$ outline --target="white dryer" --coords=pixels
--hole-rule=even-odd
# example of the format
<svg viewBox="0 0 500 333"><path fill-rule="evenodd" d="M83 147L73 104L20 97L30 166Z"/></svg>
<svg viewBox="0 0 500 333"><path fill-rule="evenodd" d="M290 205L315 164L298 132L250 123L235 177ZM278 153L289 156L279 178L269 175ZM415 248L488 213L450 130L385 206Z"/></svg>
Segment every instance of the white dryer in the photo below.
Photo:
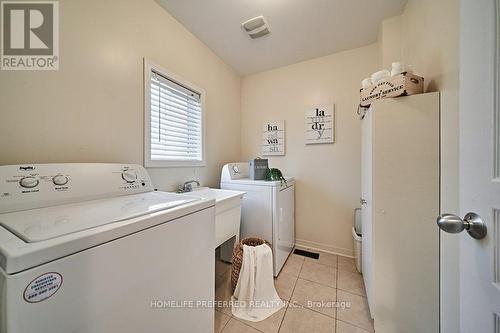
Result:
<svg viewBox="0 0 500 333"><path fill-rule="evenodd" d="M213 308L198 305L214 299L214 201L169 193L154 191L150 178L143 167L136 165L104 164L42 164L34 165L0 166L0 333L37 333L168 332L213 332L214 322Z"/></svg>
<svg viewBox="0 0 500 333"><path fill-rule="evenodd" d="M249 179L248 163L232 163L224 165L221 176L221 189L237 190L247 192L242 200L241 238L256 236L264 239L272 244L274 277L278 276L285 262L295 245L295 185L294 178L285 176L286 182L275 181L253 180Z"/></svg>

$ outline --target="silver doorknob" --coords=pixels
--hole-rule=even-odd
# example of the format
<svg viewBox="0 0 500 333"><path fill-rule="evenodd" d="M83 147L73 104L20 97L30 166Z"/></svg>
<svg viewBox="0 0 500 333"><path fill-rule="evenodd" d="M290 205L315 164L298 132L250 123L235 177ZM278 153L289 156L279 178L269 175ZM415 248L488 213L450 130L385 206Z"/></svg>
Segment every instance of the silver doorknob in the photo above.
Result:
<svg viewBox="0 0 500 333"><path fill-rule="evenodd" d="M365 199L361 198L360 199L360 204L363 205L367 204L367 201Z"/></svg>
<svg viewBox="0 0 500 333"><path fill-rule="evenodd" d="M463 230L467 230L470 236L476 239L481 239L485 237L487 233L487 229L486 225L479 215L469 212L465 216L463 220L459 217L455 215L451 214L443 214L439 216L437 220L437 224L441 230L450 233L459 233L463 231Z"/></svg>

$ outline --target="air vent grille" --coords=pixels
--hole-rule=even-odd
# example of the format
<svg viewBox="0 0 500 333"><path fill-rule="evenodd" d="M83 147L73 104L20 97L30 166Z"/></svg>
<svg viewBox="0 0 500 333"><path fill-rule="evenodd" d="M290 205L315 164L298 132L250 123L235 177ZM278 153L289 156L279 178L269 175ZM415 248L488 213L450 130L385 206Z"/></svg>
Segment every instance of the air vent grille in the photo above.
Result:
<svg viewBox="0 0 500 333"><path fill-rule="evenodd" d="M270 29L268 24L266 20L263 16L259 16L254 18L253 18L242 23L242 26L245 32L253 39L259 38L267 35L270 33Z"/></svg>

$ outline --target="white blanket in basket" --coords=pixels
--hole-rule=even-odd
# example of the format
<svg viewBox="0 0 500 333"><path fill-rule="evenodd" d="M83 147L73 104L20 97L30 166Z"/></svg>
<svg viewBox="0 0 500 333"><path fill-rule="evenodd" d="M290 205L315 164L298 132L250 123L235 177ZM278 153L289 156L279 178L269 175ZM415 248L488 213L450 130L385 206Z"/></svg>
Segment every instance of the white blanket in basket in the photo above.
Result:
<svg viewBox="0 0 500 333"><path fill-rule="evenodd" d="M263 320L270 316L282 308L285 304L279 297L274 287L273 270L272 251L268 245L264 244L255 247L243 245L243 256L242 264L238 280L233 296L232 314L241 319L255 322Z"/></svg>

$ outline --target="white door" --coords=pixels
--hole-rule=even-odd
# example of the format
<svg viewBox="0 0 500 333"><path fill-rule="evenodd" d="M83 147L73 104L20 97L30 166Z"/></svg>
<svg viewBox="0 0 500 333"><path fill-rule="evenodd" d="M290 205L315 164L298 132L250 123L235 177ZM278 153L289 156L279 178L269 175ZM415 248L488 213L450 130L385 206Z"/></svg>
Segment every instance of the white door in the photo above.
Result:
<svg viewBox="0 0 500 333"><path fill-rule="evenodd" d="M466 230L457 235L460 239L460 333L500 333L500 119L498 63L499 54L497 29L499 0L461 0L460 11L460 164L460 217L464 218L466 213L473 212L479 215L486 225L487 233L483 239L473 239ZM461 221L455 221L455 226ZM451 221L450 228L454 225Z"/></svg>
<svg viewBox="0 0 500 333"><path fill-rule="evenodd" d="M370 310L373 309L371 302L372 302L372 280L373 276L372 271L372 240L373 236L372 231L372 114L371 109L365 116L362 122L362 186L360 202L362 206L361 216L362 222L362 269L366 292L367 293Z"/></svg>

